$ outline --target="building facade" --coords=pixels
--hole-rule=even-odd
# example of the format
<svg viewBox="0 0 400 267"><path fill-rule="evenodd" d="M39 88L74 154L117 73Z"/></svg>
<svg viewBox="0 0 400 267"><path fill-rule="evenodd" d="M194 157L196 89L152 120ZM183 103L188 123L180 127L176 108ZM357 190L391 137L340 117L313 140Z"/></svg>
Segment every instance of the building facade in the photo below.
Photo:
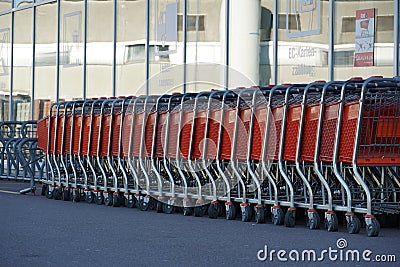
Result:
<svg viewBox="0 0 400 267"><path fill-rule="evenodd" d="M288 83L306 83L317 80L344 80L354 76L367 77L375 75L390 77L399 75L399 0L386 1L352 0L130 0L0 0L0 121L38 119L48 114L50 104L55 101L110 96L156 94L176 92L195 92L217 88Z"/></svg>

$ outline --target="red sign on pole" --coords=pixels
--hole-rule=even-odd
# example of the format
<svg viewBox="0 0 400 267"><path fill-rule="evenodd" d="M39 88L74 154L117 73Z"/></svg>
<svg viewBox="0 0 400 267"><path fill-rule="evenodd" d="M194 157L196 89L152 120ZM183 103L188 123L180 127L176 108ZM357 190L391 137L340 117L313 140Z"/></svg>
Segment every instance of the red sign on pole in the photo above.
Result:
<svg viewBox="0 0 400 267"><path fill-rule="evenodd" d="M356 33L354 61L354 67L359 67L374 66L374 46L375 24L375 8L370 8L372 9L358 10L356 12Z"/></svg>

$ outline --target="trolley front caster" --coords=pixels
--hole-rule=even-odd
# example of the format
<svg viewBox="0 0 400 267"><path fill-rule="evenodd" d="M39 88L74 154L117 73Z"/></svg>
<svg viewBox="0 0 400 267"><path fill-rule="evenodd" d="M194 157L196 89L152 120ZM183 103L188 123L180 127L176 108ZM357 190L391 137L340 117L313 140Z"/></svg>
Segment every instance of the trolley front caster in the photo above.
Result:
<svg viewBox="0 0 400 267"><path fill-rule="evenodd" d="M256 208L255 219L256 223L265 223L265 210L263 205L257 205Z"/></svg>
<svg viewBox="0 0 400 267"><path fill-rule="evenodd" d="M333 211L327 211L325 214L325 227L329 232L333 232L338 231L338 219L336 213Z"/></svg>
<svg viewBox="0 0 400 267"><path fill-rule="evenodd" d="M91 202L92 204L95 200L95 196L89 189L85 189L85 201L90 204Z"/></svg>
<svg viewBox="0 0 400 267"><path fill-rule="evenodd" d="M209 205L208 210L208 214L209 218L214 219L215 219L219 216L220 210L220 205L218 201L214 201Z"/></svg>
<svg viewBox="0 0 400 267"><path fill-rule="evenodd" d="M103 192L104 201L104 205L108 206L112 206L113 204L113 196L112 194L107 192Z"/></svg>
<svg viewBox="0 0 400 267"><path fill-rule="evenodd" d="M143 211L147 211L149 208L150 196L145 196L145 197L140 199L138 205L140 210Z"/></svg>
<svg viewBox="0 0 400 267"><path fill-rule="evenodd" d="M48 187L48 185L44 184L42 184L41 195L42 196L46 196L46 192Z"/></svg>
<svg viewBox="0 0 400 267"><path fill-rule="evenodd" d="M53 198L56 200L61 200L62 198L62 193L63 195L62 191L63 189L62 187L58 187L54 189L53 194Z"/></svg>
<svg viewBox="0 0 400 267"><path fill-rule="evenodd" d="M73 190L72 197L73 202L80 202L81 199L79 190L78 188L74 188Z"/></svg>
<svg viewBox="0 0 400 267"><path fill-rule="evenodd" d="M121 205L121 197L119 193L120 192L115 192L113 193L113 197L112 206L115 207L120 207Z"/></svg>
<svg viewBox="0 0 400 267"><path fill-rule="evenodd" d="M167 214L171 214L175 212L175 206L171 205L172 204L165 203L163 206L163 212Z"/></svg>
<svg viewBox="0 0 400 267"><path fill-rule="evenodd" d="M192 216L194 211L195 210L191 207L184 207L183 210L183 215L186 216Z"/></svg>
<svg viewBox="0 0 400 267"><path fill-rule="evenodd" d="M157 201L156 208L156 212L158 213L162 213L164 208L164 204L165 205L163 202L159 201Z"/></svg>
<svg viewBox="0 0 400 267"><path fill-rule="evenodd" d="M358 234L361 228L361 223L358 217L353 213L346 213L345 216L346 216L347 226L347 230L349 234Z"/></svg>
<svg viewBox="0 0 400 267"><path fill-rule="evenodd" d="M294 227L295 225L296 210L297 209L292 207L290 208L289 208L286 214L284 219L284 223L286 227Z"/></svg>
<svg viewBox="0 0 400 267"><path fill-rule="evenodd" d="M45 194L47 199L52 199L53 197L54 187L52 186L46 186Z"/></svg>
<svg viewBox="0 0 400 267"><path fill-rule="evenodd" d="M133 208L137 207L137 201L135 197L129 194L125 194L125 207L129 208Z"/></svg>
<svg viewBox="0 0 400 267"><path fill-rule="evenodd" d="M279 206L274 206L270 208L272 209L271 210L272 222L274 225L283 225L284 223L284 217L285 219L284 213L281 207Z"/></svg>
<svg viewBox="0 0 400 267"><path fill-rule="evenodd" d="M316 211L316 210L311 209L313 210L307 210L307 221L306 223L309 228L309 229L313 230L315 229L319 229L320 227L320 219L319 215Z"/></svg>
<svg viewBox="0 0 400 267"><path fill-rule="evenodd" d="M93 191L95 192L95 201L97 205L102 205L104 201L104 198L101 192L97 190Z"/></svg>
<svg viewBox="0 0 400 267"><path fill-rule="evenodd" d="M224 217L228 220L235 220L236 218L236 208L232 202L226 202L225 206L226 210L226 217Z"/></svg>
<svg viewBox="0 0 400 267"><path fill-rule="evenodd" d="M243 203L241 204L240 204L242 216L242 220L243 222L247 222L251 221L252 217L252 211L251 206L247 203Z"/></svg>
<svg viewBox="0 0 400 267"><path fill-rule="evenodd" d="M62 200L65 201L70 201L70 189L66 187L62 192Z"/></svg>
<svg viewBox="0 0 400 267"><path fill-rule="evenodd" d="M380 224L376 218L375 219L374 215L366 215L365 218L366 225L366 229L368 237L375 237L379 235L380 229Z"/></svg>
<svg viewBox="0 0 400 267"><path fill-rule="evenodd" d="M205 213L205 211L204 200L200 200L200 199L196 201L196 205L194 209L194 216L197 217L202 217Z"/></svg>

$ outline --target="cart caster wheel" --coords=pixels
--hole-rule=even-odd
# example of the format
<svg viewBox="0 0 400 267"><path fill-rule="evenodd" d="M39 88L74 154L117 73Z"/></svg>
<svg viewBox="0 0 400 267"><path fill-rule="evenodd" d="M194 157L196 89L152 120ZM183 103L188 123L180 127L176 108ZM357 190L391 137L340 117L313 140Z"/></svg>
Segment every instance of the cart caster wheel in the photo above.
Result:
<svg viewBox="0 0 400 267"><path fill-rule="evenodd" d="M361 223L358 217L354 215L349 218L347 218L347 230L349 234L358 234L361 228Z"/></svg>
<svg viewBox="0 0 400 267"><path fill-rule="evenodd" d="M125 198L125 207L130 208L136 208L137 206L137 202L135 197L130 197L132 198L127 199L129 198Z"/></svg>
<svg viewBox="0 0 400 267"><path fill-rule="evenodd" d="M320 219L319 214L315 211L309 211L307 215L308 216L307 220L307 224L310 230L319 229L320 225Z"/></svg>
<svg viewBox="0 0 400 267"><path fill-rule="evenodd" d="M379 235L380 229L380 225L378 221L375 217L370 218L366 217L366 229L368 237L375 237Z"/></svg>
<svg viewBox="0 0 400 267"><path fill-rule="evenodd" d="M242 217L242 222L247 222L251 221L253 213L252 215L252 209L250 205L246 204L245 205L241 204L241 210L242 214L241 219Z"/></svg>
<svg viewBox="0 0 400 267"><path fill-rule="evenodd" d="M47 199L51 199L53 198L53 194L54 190L50 191L50 189L47 185L45 192L45 195Z"/></svg>
<svg viewBox="0 0 400 267"><path fill-rule="evenodd" d="M175 209L175 207L173 205L165 204L163 206L163 212L167 214L171 214L174 213Z"/></svg>
<svg viewBox="0 0 400 267"><path fill-rule="evenodd" d="M265 210L263 206L259 206L261 207L256 207L255 219L256 223L265 223Z"/></svg>
<svg viewBox="0 0 400 267"><path fill-rule="evenodd" d="M104 197L104 204L107 206L112 206L113 204L113 197L109 195L111 194L109 192L108 196Z"/></svg>
<svg viewBox="0 0 400 267"><path fill-rule="evenodd" d="M148 204L148 209L152 210L156 210L156 206L157 202L154 198L150 198Z"/></svg>
<svg viewBox="0 0 400 267"><path fill-rule="evenodd" d="M217 218L219 213L218 206L220 204L216 203L213 203L209 205L208 210L208 214L209 218L214 219L216 219Z"/></svg>
<svg viewBox="0 0 400 267"><path fill-rule="evenodd" d="M41 194L42 196L46 196L46 191L48 187L46 184L42 184Z"/></svg>
<svg viewBox="0 0 400 267"><path fill-rule="evenodd" d="M194 216L197 217L202 217L204 214L205 210L204 206L196 206L194 209Z"/></svg>
<svg viewBox="0 0 400 267"><path fill-rule="evenodd" d="M147 211L149 208L148 202L147 204L143 199L140 199L138 205L140 210L143 211Z"/></svg>
<svg viewBox="0 0 400 267"><path fill-rule="evenodd" d="M53 198L56 200L61 200L62 198L62 189L60 188L55 188L53 192Z"/></svg>
<svg viewBox="0 0 400 267"><path fill-rule="evenodd" d="M62 200L65 201L70 201L70 190L66 188L65 188L62 193Z"/></svg>
<svg viewBox="0 0 400 267"><path fill-rule="evenodd" d="M96 196L95 201L97 205L102 205L104 201L104 197L100 194Z"/></svg>
<svg viewBox="0 0 400 267"><path fill-rule="evenodd" d="M157 201L156 205L156 209L157 213L162 213L163 211L164 203L160 202L162 201Z"/></svg>
<svg viewBox="0 0 400 267"><path fill-rule="evenodd" d="M79 192L75 192L76 194L72 196L72 201L75 202L80 202L81 198L80 200L80 196Z"/></svg>
<svg viewBox="0 0 400 267"><path fill-rule="evenodd" d="M85 201L90 204L91 203L93 203L95 199L94 196L95 195L91 192L90 192L86 194L85 195Z"/></svg>
<svg viewBox="0 0 400 267"><path fill-rule="evenodd" d="M325 227L329 232L333 232L338 231L338 219L336 214L334 213L328 213L326 214L325 223Z"/></svg>
<svg viewBox="0 0 400 267"><path fill-rule="evenodd" d="M226 204L226 220L235 220L236 218L236 207L232 204L234 203L228 203L230 204Z"/></svg>
<svg viewBox="0 0 400 267"><path fill-rule="evenodd" d="M293 209L289 208L286 214L284 219L284 223L286 227L293 227L295 226L295 222L296 210L292 208Z"/></svg>
<svg viewBox="0 0 400 267"><path fill-rule="evenodd" d="M186 216L192 216L194 211L193 208L189 207L184 207L183 210L183 215Z"/></svg>
<svg viewBox="0 0 400 267"><path fill-rule="evenodd" d="M272 210L272 223L275 225L282 225L284 224L284 220L285 218L283 210L278 206L279 207L273 207Z"/></svg>
<svg viewBox="0 0 400 267"><path fill-rule="evenodd" d="M112 205L114 207L120 207L121 205L121 196L118 194L113 194L113 198Z"/></svg>

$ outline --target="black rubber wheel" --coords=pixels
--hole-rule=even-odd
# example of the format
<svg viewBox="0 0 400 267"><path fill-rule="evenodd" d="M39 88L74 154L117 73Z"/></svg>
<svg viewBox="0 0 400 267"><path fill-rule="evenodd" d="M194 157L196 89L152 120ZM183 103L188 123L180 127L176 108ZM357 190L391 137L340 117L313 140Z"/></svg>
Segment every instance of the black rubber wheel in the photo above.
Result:
<svg viewBox="0 0 400 267"><path fill-rule="evenodd" d="M184 207L183 210L183 215L186 216L192 216L194 211L194 209L190 207Z"/></svg>
<svg viewBox="0 0 400 267"><path fill-rule="evenodd" d="M296 211L294 210L288 210L286 214L284 219L284 223L286 227L294 227L295 225L295 221Z"/></svg>
<svg viewBox="0 0 400 267"><path fill-rule="evenodd" d="M347 224L347 230L349 234L358 234L361 228L361 222L357 216L352 216L352 219Z"/></svg>
<svg viewBox="0 0 400 267"><path fill-rule="evenodd" d="M313 230L315 229L319 229L320 225L320 218L318 213L316 212L312 212L311 216L307 216L308 224L309 229Z"/></svg>
<svg viewBox="0 0 400 267"><path fill-rule="evenodd" d="M121 205L121 196L118 194L113 194L113 198L112 205L114 207L120 207Z"/></svg>
<svg viewBox="0 0 400 267"><path fill-rule="evenodd" d="M366 229L368 237L375 237L379 235L380 229L380 225L377 219L375 218L371 218L371 223L366 225Z"/></svg>
<svg viewBox="0 0 400 267"><path fill-rule="evenodd" d="M157 213L161 213L163 212L164 204L163 202L159 201L157 201L156 208Z"/></svg>
<svg viewBox="0 0 400 267"><path fill-rule="evenodd" d="M95 201L97 205L102 205L104 202L104 198L102 194L100 192L100 194L95 196Z"/></svg>
<svg viewBox="0 0 400 267"><path fill-rule="evenodd" d="M201 217L203 216L205 211L205 207L203 206L199 206L201 205L197 206L194 209L194 216L197 217Z"/></svg>
<svg viewBox="0 0 400 267"><path fill-rule="evenodd" d="M51 190L50 192L50 188L48 185L46 188L45 194L47 199L51 199L53 198L53 194L54 190Z"/></svg>
<svg viewBox="0 0 400 267"><path fill-rule="evenodd" d="M78 190L75 190L74 193L76 193L72 195L72 198L73 202L80 202L81 200L80 195Z"/></svg>
<svg viewBox="0 0 400 267"><path fill-rule="evenodd" d="M163 207L163 212L167 214L171 214L174 213L175 209L175 206L168 204L164 204Z"/></svg>
<svg viewBox="0 0 400 267"><path fill-rule="evenodd" d="M250 205L246 205L248 206L245 206L244 210L242 210L242 222L250 222L252 218L252 207Z"/></svg>
<svg viewBox="0 0 400 267"><path fill-rule="evenodd" d="M148 209L152 210L156 210L157 201L153 198L150 198L148 204Z"/></svg>
<svg viewBox="0 0 400 267"><path fill-rule="evenodd" d="M330 232L334 232L338 231L338 219L336 214L334 213L335 214L330 214L330 219L325 221L325 228Z"/></svg>
<svg viewBox="0 0 400 267"><path fill-rule="evenodd" d="M62 188L55 188L53 191L53 198L56 200L61 200L62 198Z"/></svg>
<svg viewBox="0 0 400 267"><path fill-rule="evenodd" d="M65 201L70 201L71 197L70 199L70 190L68 189L64 189L62 193L62 200Z"/></svg>
<svg viewBox="0 0 400 267"><path fill-rule="evenodd" d="M85 196L85 201L90 204L91 203L93 203L95 199L95 197L93 193L94 192L88 192L90 193L86 193Z"/></svg>
<svg viewBox="0 0 400 267"><path fill-rule="evenodd" d="M226 217L224 217L228 220L235 220L236 218L236 208L233 204L229 204L227 205L226 206Z"/></svg>
<svg viewBox="0 0 400 267"><path fill-rule="evenodd" d="M130 208L136 208L137 206L137 201L135 197L131 196L129 199L125 197L125 207Z"/></svg>
<svg viewBox="0 0 400 267"><path fill-rule="evenodd" d="M264 207L258 207L256 208L255 219L256 223L265 223L265 211Z"/></svg>
<svg viewBox="0 0 400 267"><path fill-rule="evenodd" d="M210 204L208 208L208 214L209 218L214 219L216 219L218 216L219 212L218 208L218 204L216 203L214 204Z"/></svg>
<svg viewBox="0 0 400 267"><path fill-rule="evenodd" d="M146 211L150 208L149 207L148 203L144 202L144 201L143 197L141 200L140 198L138 205L140 210L142 211Z"/></svg>
<svg viewBox="0 0 400 267"><path fill-rule="evenodd" d="M281 208L277 208L273 210L272 215L272 223L275 225L282 225L284 224L284 220L285 218L283 210Z"/></svg>
<svg viewBox="0 0 400 267"><path fill-rule="evenodd" d="M113 204L113 197L112 193L107 193L109 194L105 197L104 198L104 204L107 206L112 206Z"/></svg>
<svg viewBox="0 0 400 267"><path fill-rule="evenodd" d="M46 196L46 192L48 187L48 185L44 184L42 184L41 194L42 196Z"/></svg>

